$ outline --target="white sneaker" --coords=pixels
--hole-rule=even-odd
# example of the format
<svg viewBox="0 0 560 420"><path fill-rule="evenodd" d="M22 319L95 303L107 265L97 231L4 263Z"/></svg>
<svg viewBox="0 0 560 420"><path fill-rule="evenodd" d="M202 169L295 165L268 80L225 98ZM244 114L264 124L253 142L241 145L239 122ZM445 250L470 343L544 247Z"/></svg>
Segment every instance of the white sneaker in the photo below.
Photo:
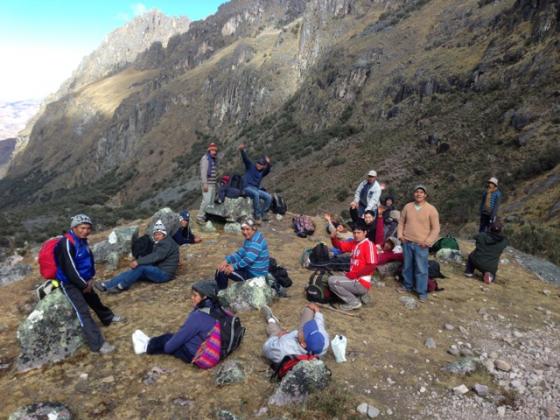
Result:
<svg viewBox="0 0 560 420"><path fill-rule="evenodd" d="M132 339L134 351L137 354L141 354L146 353L147 349L148 343L150 339L147 335L140 330L136 330L132 335Z"/></svg>

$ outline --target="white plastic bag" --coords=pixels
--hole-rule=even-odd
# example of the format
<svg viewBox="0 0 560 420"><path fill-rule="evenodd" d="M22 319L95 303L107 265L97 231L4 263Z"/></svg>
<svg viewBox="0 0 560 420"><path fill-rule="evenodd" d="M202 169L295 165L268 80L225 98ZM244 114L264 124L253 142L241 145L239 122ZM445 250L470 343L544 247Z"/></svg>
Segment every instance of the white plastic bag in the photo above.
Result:
<svg viewBox="0 0 560 420"><path fill-rule="evenodd" d="M347 338L342 335L336 335L331 341L331 347L335 357L337 363L347 362L346 357Z"/></svg>

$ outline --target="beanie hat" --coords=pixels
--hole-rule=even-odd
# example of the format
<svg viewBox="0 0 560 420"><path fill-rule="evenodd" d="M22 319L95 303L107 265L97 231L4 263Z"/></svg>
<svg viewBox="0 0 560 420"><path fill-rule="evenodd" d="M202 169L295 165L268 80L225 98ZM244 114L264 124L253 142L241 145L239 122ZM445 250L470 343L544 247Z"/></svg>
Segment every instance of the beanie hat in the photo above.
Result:
<svg viewBox="0 0 560 420"><path fill-rule="evenodd" d="M201 280L196 282L192 285L192 289L200 294L205 297L212 299L216 298L217 294L217 283L213 280Z"/></svg>
<svg viewBox="0 0 560 420"><path fill-rule="evenodd" d="M492 177L488 179L489 184L490 183L492 183L497 186L498 186L498 179L496 177Z"/></svg>
<svg viewBox="0 0 560 420"><path fill-rule="evenodd" d="M214 143L213 142L208 145L208 151L212 150L216 150L216 151L218 150L218 146Z"/></svg>
<svg viewBox="0 0 560 420"><path fill-rule="evenodd" d="M160 232L167 236L167 232L165 226L161 220L158 220L154 225L152 232L152 234L154 234L158 232Z"/></svg>
<svg viewBox="0 0 560 420"><path fill-rule="evenodd" d="M71 220L70 228L73 228L82 224L89 224L91 227L93 224L91 220L90 217L84 214L79 214L72 217Z"/></svg>
<svg viewBox="0 0 560 420"><path fill-rule="evenodd" d="M256 224L254 220L251 217L247 217L243 219L241 223L241 227L246 226L255 230L256 230Z"/></svg>
<svg viewBox="0 0 560 420"><path fill-rule="evenodd" d="M422 189L427 195L427 189L424 184L419 184L415 186L414 191L415 193L418 189Z"/></svg>
<svg viewBox="0 0 560 420"><path fill-rule="evenodd" d="M190 221L190 215L189 211L185 209L186 210L181 211L180 214L180 220Z"/></svg>
<svg viewBox="0 0 560 420"><path fill-rule="evenodd" d="M316 354L320 354L324 348L325 342L324 337L319 330L317 322L313 319L305 323L303 327L303 333L306 344L306 349L309 353Z"/></svg>
<svg viewBox="0 0 560 420"><path fill-rule="evenodd" d="M263 166L267 165L267 161L265 157L263 156L259 158L256 163Z"/></svg>

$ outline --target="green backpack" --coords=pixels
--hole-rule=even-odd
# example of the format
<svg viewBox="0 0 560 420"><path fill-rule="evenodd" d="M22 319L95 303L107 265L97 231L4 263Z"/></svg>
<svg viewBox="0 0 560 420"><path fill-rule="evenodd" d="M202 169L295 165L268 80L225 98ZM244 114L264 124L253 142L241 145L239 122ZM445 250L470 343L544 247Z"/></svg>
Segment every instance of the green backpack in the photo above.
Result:
<svg viewBox="0 0 560 420"><path fill-rule="evenodd" d="M459 245L457 241L454 237L449 234L441 238L433 244L429 251L432 253L436 253L441 249L447 249L460 250Z"/></svg>

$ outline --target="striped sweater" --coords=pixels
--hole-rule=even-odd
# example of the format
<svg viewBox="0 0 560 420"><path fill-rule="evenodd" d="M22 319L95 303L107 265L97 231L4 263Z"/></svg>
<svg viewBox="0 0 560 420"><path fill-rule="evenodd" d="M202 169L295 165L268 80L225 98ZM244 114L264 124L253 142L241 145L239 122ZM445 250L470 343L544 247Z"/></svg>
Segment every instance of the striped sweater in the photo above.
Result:
<svg viewBox="0 0 560 420"><path fill-rule="evenodd" d="M269 253L267 243L261 232L256 231L250 240L245 240L242 247L237 251L226 257L226 261L233 266L234 270L241 269L247 270L252 277L264 276L268 273L269 263Z"/></svg>

